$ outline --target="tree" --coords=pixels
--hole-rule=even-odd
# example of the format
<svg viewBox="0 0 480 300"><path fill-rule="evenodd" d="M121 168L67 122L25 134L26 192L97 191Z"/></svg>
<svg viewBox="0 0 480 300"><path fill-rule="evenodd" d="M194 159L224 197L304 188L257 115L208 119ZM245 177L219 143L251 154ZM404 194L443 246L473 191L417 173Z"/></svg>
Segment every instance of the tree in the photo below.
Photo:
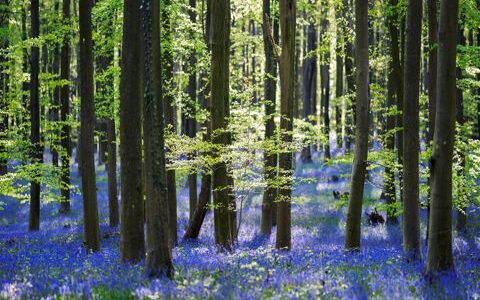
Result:
<svg viewBox="0 0 480 300"><path fill-rule="evenodd" d="M222 160L221 153L229 141L229 134L227 131L227 125L229 94L228 76L229 71L230 21L230 4L229 0L212 0L212 41L211 76L211 93L212 105L211 109L212 127L213 156L215 160L215 165L213 171L213 190L214 212L215 242L228 250L231 246L232 242L229 217L229 203L228 172L226 162Z"/></svg>
<svg viewBox="0 0 480 300"><path fill-rule="evenodd" d="M345 125L346 143L346 152L349 153L351 149L351 145L353 142L353 124L355 124L355 116L356 114L355 101L353 98L353 94L355 91L355 81L353 65L354 55L354 50L352 42L350 38L347 38L345 44L345 71L346 75L347 91L348 95L352 95L351 104L347 102L346 127ZM351 28L354 26L353 21L353 15L352 11L353 4L351 0L344 0L343 3L343 12L342 10L343 17L347 19L348 27Z"/></svg>
<svg viewBox="0 0 480 300"><path fill-rule="evenodd" d="M316 115L312 115L316 105L317 81L317 56L314 54L317 49L317 34L315 21L313 17L310 17L309 23L307 26L307 49L306 58L304 58L303 73L303 116L306 121L311 121L310 118ZM311 145L306 145L303 150L301 156L304 163L312 163L311 150ZM309 4L313 6L313 3Z"/></svg>
<svg viewBox="0 0 480 300"><path fill-rule="evenodd" d="M429 116L427 141L430 145L434 135L436 106L437 66L438 29L437 10L437 0L428 0L427 6L428 14L428 41L429 45L428 60L428 102ZM431 179L433 176L433 170L431 165L429 165L429 186L431 183ZM429 220L430 210L430 200L428 203L427 220ZM429 228L427 224L427 231L426 238L428 242Z"/></svg>
<svg viewBox="0 0 480 300"><path fill-rule="evenodd" d="M96 181L94 155L94 127L95 121L94 98L93 61L93 53L92 31L91 12L93 4L93 0L85 0L80 2L79 13L80 35L80 87L81 109L81 140L80 142L82 178L82 189L84 216L84 237L86 246L89 250L96 251L100 250L100 238L97 201L96 188Z"/></svg>
<svg viewBox="0 0 480 300"><path fill-rule="evenodd" d="M183 239L194 239L198 238L203 222L208 210L208 206L211 201L212 177L207 165L202 169L201 180L201 185L198 203L192 218L189 219L189 223L184 235ZM209 97L210 85L208 81L206 72L205 71L200 74L200 83L204 90L200 94L202 108L207 111L211 111L211 97ZM206 10L201 13L205 15L204 30L204 42L207 47L207 50L210 54L210 39L211 17L211 0L206 0ZM211 122L207 119L204 123L206 130L202 141L207 142L211 141ZM201 155L208 157L212 154L208 151L207 151Z"/></svg>
<svg viewBox="0 0 480 300"><path fill-rule="evenodd" d="M323 110L324 128L324 133L326 137L326 141L324 147L325 154L325 159L331 159L330 146L330 115L329 111L330 105L330 51L329 46L321 58L320 68L321 76L321 94ZM322 33L328 32L329 23L328 18L328 9L323 5L322 11L322 15L321 28ZM325 37L327 36L322 34L320 44L325 44L330 45L330 39ZM323 4L328 4L325 2Z"/></svg>
<svg viewBox="0 0 480 300"><path fill-rule="evenodd" d="M175 133L175 119L174 98L172 97L173 83L173 43L171 17L171 0L161 0L161 35L162 75L162 86L164 89L162 94L165 110L165 124ZM167 169L166 179L167 183L167 192L169 212L168 222L170 230L169 235L173 246L177 244L177 210L176 187L176 177L174 169Z"/></svg>
<svg viewBox="0 0 480 300"><path fill-rule="evenodd" d="M415 0L409 0L407 11L407 29L405 51L406 50L404 76L403 123L403 153L404 157L403 176L403 202L404 206L403 221L403 243L404 251L409 259L417 259L420 253L419 190L419 153L420 149L419 134L419 90L421 47L422 2Z"/></svg>
<svg viewBox="0 0 480 300"><path fill-rule="evenodd" d="M5 66L8 60L6 55L0 51L0 109L5 112L8 106L7 98L7 94L9 89L8 82L8 77ZM0 0L0 31L8 31L9 9L9 0ZM7 165L8 161L6 153L6 148L3 141L0 144L0 176L4 175L8 172ZM1 139L6 139L7 132L8 128L8 115L4 113L4 114L0 119L0 131ZM7 37L0 37L0 49L7 49L9 42Z"/></svg>
<svg viewBox="0 0 480 300"><path fill-rule="evenodd" d="M145 82L143 130L144 136L145 179L146 213L146 271L149 276L158 276L162 275L173 276L173 267L170 244L168 222L168 208L166 182L165 155L164 126L164 105L162 97L160 54L160 0L144 0L142 5L144 12Z"/></svg>
<svg viewBox="0 0 480 300"><path fill-rule="evenodd" d="M281 41L281 53L279 57L279 69L281 92L280 115L280 137L283 151L279 154L279 167L280 185L278 189L277 206L277 224L276 249L291 249L291 205L292 183L293 172L292 169L292 153L289 149L293 133L294 80L295 42L296 20L296 0L280 0L280 19Z"/></svg>
<svg viewBox="0 0 480 300"><path fill-rule="evenodd" d="M432 274L437 272L450 270L454 268L452 249L452 164L455 133L456 77L455 79L457 26L458 20L458 0L442 0L440 10L438 49L437 97L435 131L433 142L433 150L431 160L431 164L433 168L433 175L430 195L431 203L429 226L429 235L426 268L427 273Z"/></svg>
<svg viewBox="0 0 480 300"><path fill-rule="evenodd" d="M30 60L30 117L31 127L30 131L31 161L34 164L38 164L42 163L43 157L43 150L40 141L40 118L39 95L39 47L34 45L31 49ZM40 187L39 176L35 176L35 179L30 181L30 203L29 226L29 230L39 230L40 222ZM31 0L31 30L32 38L39 38L39 4L38 0Z"/></svg>
<svg viewBox="0 0 480 300"><path fill-rule="evenodd" d="M387 26L389 31L390 39L389 48L390 46L390 59L388 67L387 98L387 112L385 144L385 148L393 152L395 145L395 135L394 131L397 118L393 115L391 110L399 103L398 97L402 97L403 93L402 86L400 61L399 54L398 14L398 0L390 0L387 16ZM384 185L384 193L386 200L386 202L389 206L387 214L387 224L397 224L398 220L396 216L396 211L395 207L396 197L395 179L394 168L391 161L386 161Z"/></svg>
<svg viewBox="0 0 480 300"><path fill-rule="evenodd" d="M195 49L191 49L190 56L188 62L189 80L188 78L187 92L189 97L187 106L186 129L187 133L190 138L194 138L196 134L196 99L197 97L196 92L197 88L196 77L196 56ZM197 175L196 171L193 167L188 177L189 191L189 206L190 218L192 218L197 204ZM190 8L189 12L190 22L195 23L196 19L196 15L195 11L196 7L196 0L189 0ZM190 38L194 39L194 35L192 32ZM193 159L194 154L190 155Z"/></svg>
<svg viewBox="0 0 480 300"><path fill-rule="evenodd" d="M68 117L70 112L70 104L69 100L70 88L69 84L65 84L60 89L60 110L61 132L61 173L60 177L61 191L61 196L60 213L66 213L70 211L70 164L71 150L70 127L68 123L69 119ZM69 81L70 71L70 38L69 34L65 34L61 47L60 70L60 79ZM70 0L63 0L62 16L63 22L69 24L70 22Z"/></svg>
<svg viewBox="0 0 480 300"><path fill-rule="evenodd" d="M369 126L369 118L370 102L368 94L369 61L368 46L368 0L355 0L355 61L356 71L355 75L356 81L356 124L354 162L353 162L349 204L347 218L346 228L345 249L351 251L360 249L360 232L363 196L368 152Z"/></svg>
<svg viewBox="0 0 480 300"><path fill-rule="evenodd" d="M121 187L121 210L120 245L121 257L124 262L136 263L145 257L144 236L144 213L142 171L141 134L141 111L143 96L143 49L141 0L124 0L124 13L120 89L120 131Z"/></svg>
<svg viewBox="0 0 480 300"><path fill-rule="evenodd" d="M274 183L277 173L277 169L278 155L272 151L275 138L275 122L274 118L276 103L276 86L277 68L273 45L270 39L275 37L270 36L270 23L272 25L271 0L263 0L263 38L265 58L264 90L265 112L265 130L264 169L264 178L267 184L263 194L262 207L261 233L268 236L271 232L273 221L273 207L277 190Z"/></svg>

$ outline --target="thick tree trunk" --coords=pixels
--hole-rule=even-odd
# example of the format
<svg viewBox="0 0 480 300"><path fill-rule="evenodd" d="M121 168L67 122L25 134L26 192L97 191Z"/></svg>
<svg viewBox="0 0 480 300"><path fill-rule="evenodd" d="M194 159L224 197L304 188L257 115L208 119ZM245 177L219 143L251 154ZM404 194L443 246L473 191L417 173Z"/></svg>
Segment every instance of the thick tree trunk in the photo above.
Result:
<svg viewBox="0 0 480 300"><path fill-rule="evenodd" d="M276 88L277 66L274 54L273 44L269 36L269 31L273 29L267 27L274 23L272 21L271 4L271 0L263 0L263 37L265 57L264 97L265 105L265 120L264 175L264 179L266 182L266 187L264 191L262 205L261 233L268 236L271 232L273 220L273 211L272 207L276 198L277 189L274 185L277 174L277 169L278 155L274 153L275 123L274 117L276 105Z"/></svg>
<svg viewBox="0 0 480 300"><path fill-rule="evenodd" d="M428 60L428 100L429 116L427 142L429 144L431 143L434 135L435 124L436 104L437 73L437 59L438 37L437 5L437 0L428 0L427 6L428 14L428 41L429 45ZM427 210L427 227L426 238L428 243L429 228L428 223L429 223L430 207L430 199L428 199ZM431 179L433 176L433 169L429 162L429 185L431 188Z"/></svg>
<svg viewBox="0 0 480 300"><path fill-rule="evenodd" d="M456 47L458 15L458 0L442 0L440 9L437 86L437 98L435 131L433 143L433 151L431 159L433 168L433 173L431 195L431 209L429 227L429 236L426 269L427 273L433 274L440 271L450 270L454 268L452 249L452 164L455 134L455 126L456 80L455 76L456 58Z"/></svg>
<svg viewBox="0 0 480 300"><path fill-rule="evenodd" d="M32 46L30 57L30 113L31 129L30 133L31 153L31 163L37 164L41 164L43 160L43 150L40 144L40 119L39 96L39 48L36 46ZM36 180L31 181L30 186L30 205L29 226L29 230L39 230L40 222L40 187L39 176L35 176ZM31 0L31 30L32 38L39 38L39 4L38 0Z"/></svg>
<svg viewBox="0 0 480 300"><path fill-rule="evenodd" d="M312 111L312 106L316 103L317 77L317 57L314 52L317 47L317 36L316 25L313 19L307 27L307 56L304 60L303 71L303 118L308 122L313 122L311 118L315 118ZM306 145L302 151L301 158L304 163L312 163L311 145Z"/></svg>
<svg viewBox="0 0 480 300"><path fill-rule="evenodd" d="M68 123L70 111L70 105L69 101L70 91L70 84L65 84L60 89L60 109L61 133L61 172L60 176L61 190L61 194L60 213L68 213L70 210L70 166L71 148L70 127ZM64 36L63 43L61 47L60 76L60 80L70 80L70 43L69 36L68 34ZM70 19L70 0L63 0L62 17L64 22Z"/></svg>
<svg viewBox="0 0 480 300"><path fill-rule="evenodd" d="M403 243L404 251L408 258L414 260L420 258L420 236L419 205L419 153L420 149L419 134L419 92L421 45L422 7L422 2L417 0L408 0L407 19L406 50L404 77L404 98L403 102L404 106L403 121L404 126L403 135L404 142L403 147L404 160L403 177L404 182L403 191L403 202L404 206L403 223Z"/></svg>
<svg viewBox="0 0 480 300"><path fill-rule="evenodd" d="M360 233L364 186L365 181L368 150L368 142L369 120L370 101L368 95L369 60L368 47L368 0L355 0L355 40L356 92L356 126L355 149L350 192L350 196L346 227L345 250L352 251L360 249Z"/></svg>
<svg viewBox="0 0 480 300"><path fill-rule="evenodd" d="M190 55L188 64L189 74L189 78L188 85L187 89L189 97L189 102L187 106L188 111L187 113L188 115L186 119L187 133L190 138L194 138L196 135L196 118L195 116L196 112L195 110L197 84L196 81L196 56L195 49L192 49L192 53ZM194 167L190 172L188 177L189 193L189 213L190 219L192 218L197 205L197 173ZM189 0L190 5L189 16L192 23L196 23L196 14L195 12L196 0ZM192 159L195 154L192 154L191 157Z"/></svg>
<svg viewBox="0 0 480 300"><path fill-rule="evenodd" d="M279 60L279 68L281 91L281 100L280 111L281 115L280 124L280 138L283 145L281 149L288 149L288 145L292 142L293 120L294 88L295 30L296 32L296 0L280 0L281 54ZM284 150L279 156L279 167L280 185L278 191L276 249L291 249L291 207L292 179L293 173L292 166L293 154L288 150Z"/></svg>
<svg viewBox="0 0 480 300"><path fill-rule="evenodd" d="M121 187L121 214L120 245L121 257L124 262L136 263L145 257L144 236L144 214L142 176L141 132L141 111L143 99L143 67L143 46L141 0L125 0L124 7L122 57L122 69L120 85L120 131Z"/></svg>
<svg viewBox="0 0 480 300"><path fill-rule="evenodd" d="M221 151L229 142L226 119L228 110L229 94L228 78L229 68L228 54L230 46L230 4L229 0L225 1L219 0L212 0L212 51L211 74L211 93L212 105L211 109L212 125L212 142L216 149L213 150L213 156L215 160L215 165L213 171L213 190L214 212L215 242L219 245L227 249L231 248L232 241L229 218L229 207L230 201L228 183L229 185L227 165L220 157Z"/></svg>
<svg viewBox="0 0 480 300"><path fill-rule="evenodd" d="M4 112L8 112L8 91L9 87L8 82L8 76L5 72L6 69L5 66L8 60L6 54L2 51L0 54L0 108L4 113L1 117L0 118L0 135L2 139L7 139L8 121L8 115ZM0 0L0 30L5 32L8 30L9 12L9 0ZM4 142L0 142L0 176L4 175L8 172L7 165L8 161L7 154L7 150L5 146ZM4 37L0 37L0 49L7 49L9 43L8 38Z"/></svg>
<svg viewBox="0 0 480 300"><path fill-rule="evenodd" d="M94 155L94 127L95 121L94 98L93 59L93 50L91 12L93 4L93 0L83 0L80 2L79 13L80 37L80 60L81 64L80 71L81 124L81 138L80 147L81 151L82 179L82 189L84 216L84 238L86 246L89 250L94 251L100 250L100 238L98 214L96 187L96 181Z"/></svg>
<svg viewBox="0 0 480 300"><path fill-rule="evenodd" d="M160 0L144 0L142 5L144 12L145 78L144 115L143 122L144 142L146 213L146 273L150 276L158 276L165 275L173 277L173 267L168 225L168 210L165 161L164 120L164 105L162 97L160 50Z"/></svg>
<svg viewBox="0 0 480 300"><path fill-rule="evenodd" d="M174 65L173 60L173 51L172 28L170 12L171 10L171 0L162 0L161 11L161 36L163 48L161 49L162 61L162 86L164 90L162 94L165 108L165 123L175 134L175 117L174 100L172 95L173 87L173 69ZM176 173L174 169L167 169L167 191L169 214L168 222L170 230L170 237L172 245L173 246L177 244L177 209L176 186Z"/></svg>

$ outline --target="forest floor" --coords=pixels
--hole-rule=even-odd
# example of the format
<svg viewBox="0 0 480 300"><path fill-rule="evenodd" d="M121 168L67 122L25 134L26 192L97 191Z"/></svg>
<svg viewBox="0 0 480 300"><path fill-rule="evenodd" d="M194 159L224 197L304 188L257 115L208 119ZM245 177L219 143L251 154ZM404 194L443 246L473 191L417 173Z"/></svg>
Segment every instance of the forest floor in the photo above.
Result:
<svg viewBox="0 0 480 300"><path fill-rule="evenodd" d="M262 298L285 299L297 298L384 299L480 299L480 240L478 232L478 215L470 225L468 238L454 237L454 253L457 273L447 275L433 285L422 274L424 262L407 263L402 257L402 241L401 226L368 226L363 215L361 253L344 254L345 207L339 208L332 195L332 190L347 191L348 182L341 175L350 171L348 166L324 166L316 159L314 163L296 166L296 176L311 180L299 181L295 187L292 208L292 250L287 253L274 250L275 230L269 238L259 236L261 205L261 193L252 193L243 203L242 220L238 243L232 253L219 253L214 245L212 213L208 214L198 241L181 241L173 252L175 271L175 280L151 280L145 277L143 264L125 265L121 263L119 249L119 228L108 228L107 185L104 167L98 167L97 181L102 240L101 252L88 255L82 245L82 201L78 194L74 196L71 215L65 216L57 214L58 203L44 203L41 209L41 231L28 233L28 205L3 197L4 210L0 211L0 299L30 299L34 298L63 299L91 298L98 299L150 298L215 299L257 299ZM179 212L179 238L183 235L188 219L188 193L186 188L178 188ZM370 207L364 207L368 212L380 196L380 190L368 183L366 193ZM80 184L76 167L72 175L75 184ZM426 214L422 210L422 232L424 237ZM381 172L372 174L372 181L381 180ZM332 175L339 176L339 181L332 180ZM183 181L178 187L185 186Z"/></svg>

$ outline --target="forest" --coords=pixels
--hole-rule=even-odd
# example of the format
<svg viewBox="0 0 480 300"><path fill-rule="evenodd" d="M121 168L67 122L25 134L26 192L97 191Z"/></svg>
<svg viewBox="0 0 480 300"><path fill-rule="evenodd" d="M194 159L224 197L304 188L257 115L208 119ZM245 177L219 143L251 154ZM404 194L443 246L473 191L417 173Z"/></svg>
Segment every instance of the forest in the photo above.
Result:
<svg viewBox="0 0 480 300"><path fill-rule="evenodd" d="M0 299L480 299L480 0L0 0Z"/></svg>

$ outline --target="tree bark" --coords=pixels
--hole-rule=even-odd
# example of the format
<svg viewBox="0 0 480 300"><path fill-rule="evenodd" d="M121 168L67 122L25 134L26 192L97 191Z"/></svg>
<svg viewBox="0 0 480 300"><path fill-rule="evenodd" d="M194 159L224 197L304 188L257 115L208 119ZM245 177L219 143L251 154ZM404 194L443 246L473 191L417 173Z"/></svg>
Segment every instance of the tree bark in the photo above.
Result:
<svg viewBox="0 0 480 300"><path fill-rule="evenodd" d="M368 151L369 119L370 101L368 95L369 60L368 47L368 0L355 0L355 44L356 86L356 128L354 158L351 183L349 205L347 217L346 230L345 249L349 251L360 250L360 232L363 197Z"/></svg>
<svg viewBox="0 0 480 300"><path fill-rule="evenodd" d="M437 5L437 0L428 0L427 6L428 12L428 41L429 45L428 62L428 97L429 119L428 126L429 126L427 143L431 144L434 134L435 125L436 103L437 73L437 59L438 37ZM433 176L433 169L429 161L429 185L431 189L431 179ZM429 223L430 207L430 199L428 199L427 209L427 225ZM428 243L429 226L427 226L426 238Z"/></svg>
<svg viewBox="0 0 480 300"><path fill-rule="evenodd" d="M215 242L222 247L227 249L231 248L232 241L229 218L229 187L228 172L226 162L221 160L221 149L228 145L229 139L227 129L227 117L229 97L228 75L229 71L229 66L228 55L230 43L230 4L229 0L212 0L212 50L211 73L211 93L212 105L211 109L212 125L213 158L215 159L215 163L213 171L213 190L214 212Z"/></svg>
<svg viewBox="0 0 480 300"><path fill-rule="evenodd" d="M141 133L141 110L143 99L143 60L143 46L141 0L125 0L124 5L123 38L121 67L120 96L120 131L121 187L121 211L120 248L122 261L134 263L138 262L145 257L144 238L144 212L142 174Z"/></svg>
<svg viewBox="0 0 480 300"><path fill-rule="evenodd" d="M293 157L292 152L288 148L292 142L293 128L294 85L295 36L296 26L296 0L280 0L280 19L281 41L281 52L279 60L279 68L281 91L281 100L280 111L281 115L280 124L280 137L283 151L279 156L279 167L280 185L278 190L277 209L277 225L276 248L289 250L291 247L291 207L292 179L293 175L292 164Z"/></svg>
<svg viewBox="0 0 480 300"><path fill-rule="evenodd" d="M208 211L208 205L211 201L212 178L207 166L203 168L201 176L201 185L198 204L196 208L193 216L189 221L189 223L184 235L183 239L194 239L198 238L204 219ZM210 53L211 46L210 43L211 17L211 0L206 0L206 7L204 27L204 41L207 47L207 51ZM203 91L200 95L203 100L201 103L206 111L211 111L211 97L209 96L210 90L210 84L206 78L206 74L202 73L200 77L201 78L200 82L203 87ZM202 139L207 142L211 140L211 122L207 119L204 124L206 128L206 132ZM209 157L212 153L206 152L201 155Z"/></svg>
<svg viewBox="0 0 480 300"><path fill-rule="evenodd" d="M467 194L466 188L462 179L460 179L458 183L458 193L462 201L460 201L459 205L456 210L457 219L456 226L456 230L460 233L464 233L467 221L466 208L467 210L467 202L463 203L463 199ZM461 128L465 122L464 111L464 102L463 91L462 87L457 85L456 92L456 121ZM459 162L460 167L457 171L458 176L461 178L464 176L465 164L465 154L464 149L460 149ZM457 35L457 46L465 46L466 42L462 26L459 25ZM457 81L461 80L463 76L461 67L457 65L456 70L456 79Z"/></svg>
<svg viewBox="0 0 480 300"><path fill-rule="evenodd" d="M187 88L187 92L189 96L189 101L187 107L187 114L186 121L187 133L190 138L194 138L196 135L196 99L197 95L196 92L197 88L196 77L196 56L195 49L192 49L190 55L188 65L189 79ZM198 202L197 195L197 173L195 168L191 169L188 177L189 193L189 217L192 218ZM196 21L196 15L195 10L196 4L196 0L189 0L190 8L189 13L190 21L194 24ZM190 157L193 159L195 155L193 152ZM192 33L191 38L194 38Z"/></svg>
<svg viewBox="0 0 480 300"><path fill-rule="evenodd" d="M456 48L458 13L458 0L442 0L440 11L437 83L437 98L435 131L433 143L433 151L431 159L433 168L433 173L431 195L431 207L429 227L429 236L426 269L427 273L432 274L441 271L452 270L454 266L452 251L452 164L455 134L455 121L456 83L455 73L456 61Z"/></svg>
<svg viewBox="0 0 480 300"><path fill-rule="evenodd" d="M270 235L273 223L273 211L272 207L276 198L276 189L274 183L277 173L277 167L278 155L273 151L275 138L275 122L274 117L276 105L276 85L277 69L276 60L274 53L273 44L269 37L269 31L273 29L267 27L274 23L272 17L270 0L263 0L263 36L265 59L264 93L265 109L265 120L264 175L264 179L266 182L266 187L264 191L262 205L261 233L265 235Z"/></svg>
<svg viewBox="0 0 480 300"><path fill-rule="evenodd" d="M324 127L324 132L326 139L326 143L324 146L325 155L325 159L331 159L330 146L330 110L329 112L330 104L330 51L326 50L322 58L320 67L321 71L321 93L323 109ZM328 31L329 24L328 17L328 10L324 10L321 23L322 34ZM320 43L321 44L325 43L322 40ZM330 48L328 44L328 48ZM327 40L328 43L330 42Z"/></svg>
<svg viewBox="0 0 480 300"><path fill-rule="evenodd" d="M168 208L166 182L164 130L164 105L162 97L160 50L160 0L144 0L142 5L144 12L145 77L144 116L143 120L144 142L145 174L146 216L146 275L158 277L162 275L173 276L173 267L168 225Z"/></svg>
<svg viewBox="0 0 480 300"><path fill-rule="evenodd" d="M419 90L421 46L422 6L422 2L417 0L408 0L407 17L406 50L404 77L404 97L403 102L404 106L403 121L404 126L403 133L403 138L404 142L403 147L404 160L403 177L403 202L404 206L403 223L403 243L404 251L408 258L412 260L417 260L420 256L420 241L419 200L419 153L420 149L419 134Z"/></svg>
<svg viewBox="0 0 480 300"><path fill-rule="evenodd" d="M36 46L32 46L30 57L30 108L31 128L30 132L31 154L31 163L36 164L41 164L43 160L43 150L40 141L40 118L39 95L39 48ZM30 182L30 205L29 226L29 230L39 230L40 222L40 193L39 170L36 170L37 174L36 179ZM32 38L39 38L39 4L38 0L31 0L31 32Z"/></svg>
<svg viewBox="0 0 480 300"><path fill-rule="evenodd" d="M336 128L336 138L337 148L343 148L343 143L342 134L343 130L342 123L342 112L343 108L342 101L343 101L342 97L344 94L344 51L345 35L346 31L342 22L341 14L338 11L336 14L337 25L336 52L336 66L335 95L337 103L335 108Z"/></svg>
<svg viewBox="0 0 480 300"><path fill-rule="evenodd" d="M61 189L61 194L60 213L68 213L70 210L70 165L71 149L70 126L68 123L69 119L70 107L69 99L70 93L70 83L63 85L60 89L60 110L61 132L61 173L60 177ZM62 47L61 45L60 78L62 80L70 80L70 41L69 36L67 33L64 37ZM70 0L63 0L62 17L64 23L70 23Z"/></svg>
<svg viewBox="0 0 480 300"><path fill-rule="evenodd" d="M312 122L311 117L316 118L312 111L312 106L316 103L317 79L317 56L314 51L317 49L317 36L316 25L312 17L310 23L307 27L307 57L304 58L303 73L303 117L308 122ZM306 145L302 151L301 159L305 163L312 163L311 145Z"/></svg>
<svg viewBox="0 0 480 300"><path fill-rule="evenodd" d="M165 123L175 134L175 117L174 100L172 95L173 85L173 51L172 28L170 10L171 12L171 0L162 0L161 11L161 35L162 45L161 49L162 61L162 87L164 87L162 95L165 108ZM169 210L168 225L170 229L169 234L172 246L177 245L177 209L176 186L176 173L174 169L167 169L166 175L168 204Z"/></svg>
<svg viewBox="0 0 480 300"><path fill-rule="evenodd" d="M2 52L0 52L0 108L4 113L0 120L0 135L2 139L7 139L8 129L8 114L6 113L8 110L8 91L9 89L8 76L5 72L6 69L5 66L8 60L7 56ZM0 30L6 32L8 29L8 24L10 12L9 11L9 0L0 0ZM7 164L8 166L8 161L7 150L5 146L4 142L0 142L0 176L5 175L8 171ZM8 49L9 41L7 37L0 37L0 49Z"/></svg>
<svg viewBox="0 0 480 300"><path fill-rule="evenodd" d="M348 154L351 150L352 143L354 142L353 129L354 125L356 121L356 117L355 100L353 96L355 92L355 79L353 66L354 62L354 51L352 42L350 38L347 38L345 45L345 68L347 87L347 94L350 95L350 99L351 103L347 102L346 125L345 127L346 131L346 151ZM355 25L353 23L353 18L351 8L354 5L348 0L344 0L344 4L343 15L347 20L349 28L351 28Z"/></svg>

